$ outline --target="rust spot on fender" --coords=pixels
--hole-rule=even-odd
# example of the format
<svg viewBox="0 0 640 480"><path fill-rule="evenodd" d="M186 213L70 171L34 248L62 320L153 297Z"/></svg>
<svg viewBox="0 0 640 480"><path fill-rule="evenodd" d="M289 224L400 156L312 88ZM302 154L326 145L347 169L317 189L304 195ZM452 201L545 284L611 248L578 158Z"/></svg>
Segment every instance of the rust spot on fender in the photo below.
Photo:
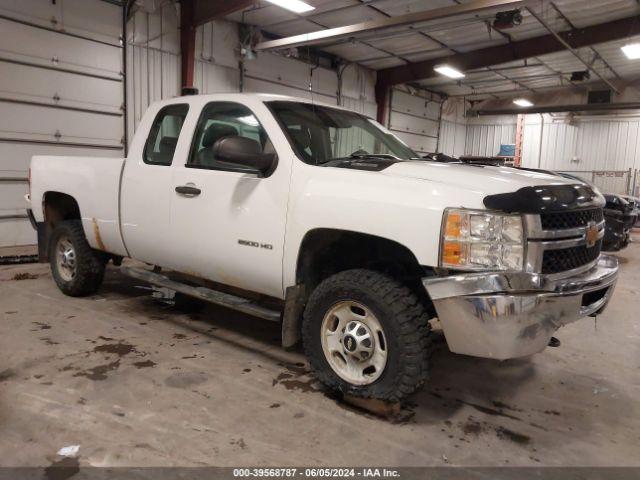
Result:
<svg viewBox="0 0 640 480"><path fill-rule="evenodd" d="M106 251L106 248L102 240L98 224L96 219L92 218L94 236L98 247L98 249L105 251Z"/></svg>

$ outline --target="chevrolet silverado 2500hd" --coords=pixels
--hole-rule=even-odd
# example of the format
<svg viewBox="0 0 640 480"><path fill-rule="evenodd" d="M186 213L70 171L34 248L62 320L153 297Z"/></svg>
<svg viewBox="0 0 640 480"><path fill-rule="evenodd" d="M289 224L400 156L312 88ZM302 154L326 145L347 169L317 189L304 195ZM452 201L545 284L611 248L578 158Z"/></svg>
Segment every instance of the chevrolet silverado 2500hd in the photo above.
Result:
<svg viewBox="0 0 640 480"><path fill-rule="evenodd" d="M314 374L328 387L353 395L398 401L425 382L430 353L430 319L438 317L451 352L498 359L527 356L543 350L558 327L602 311L611 297L617 275L617 260L600 254L604 226L602 194L587 184L543 173L503 167L441 163L422 158L375 121L345 109L282 96L254 94L184 96L151 105L132 140L127 158L101 158L34 156L31 163L30 214L38 231L41 257L49 260L56 283L66 295L88 295L99 289L108 260L119 266L124 256L148 263L150 269L122 266L124 273L170 289L282 323L283 346L290 347L301 339Z"/></svg>

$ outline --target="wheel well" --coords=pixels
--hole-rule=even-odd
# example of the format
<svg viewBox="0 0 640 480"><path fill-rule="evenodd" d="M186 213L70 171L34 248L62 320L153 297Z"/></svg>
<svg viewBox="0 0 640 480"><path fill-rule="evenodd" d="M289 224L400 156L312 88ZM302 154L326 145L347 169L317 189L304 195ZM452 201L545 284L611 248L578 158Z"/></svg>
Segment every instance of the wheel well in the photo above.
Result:
<svg viewBox="0 0 640 480"><path fill-rule="evenodd" d="M388 275L411 287L416 287L418 292L425 292L418 285L420 278L426 275L413 253L405 246L397 242L381 237L357 232L333 229L316 229L307 233L302 242L298 258L296 275L297 283L304 284L307 292L311 292L322 280L338 272L355 268L364 268L377 271Z"/></svg>
<svg viewBox="0 0 640 480"><path fill-rule="evenodd" d="M350 231L333 229L316 229L307 233L302 241L298 257L296 273L296 285L287 288L282 328L282 343L285 348L290 348L300 340L301 318L308 298L318 284L328 277L341 271L359 268L365 268L383 273L397 280L411 289L423 303L428 315L432 318L436 316L434 307L421 283L421 278L434 273L420 265L415 256L408 248L397 242L382 237Z"/></svg>
<svg viewBox="0 0 640 480"><path fill-rule="evenodd" d="M52 228L58 221L77 219L81 219L79 206L76 200L70 195L58 192L46 192L43 198L44 219Z"/></svg>

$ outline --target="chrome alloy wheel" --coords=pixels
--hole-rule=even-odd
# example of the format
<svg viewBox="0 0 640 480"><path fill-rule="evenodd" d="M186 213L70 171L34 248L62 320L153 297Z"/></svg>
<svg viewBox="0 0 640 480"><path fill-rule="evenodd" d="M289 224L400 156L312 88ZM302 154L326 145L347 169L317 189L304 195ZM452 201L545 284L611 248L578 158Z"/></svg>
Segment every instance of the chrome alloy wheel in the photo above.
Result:
<svg viewBox="0 0 640 480"><path fill-rule="evenodd" d="M381 324L372 312L365 306L354 301L341 301L332 306L323 319L321 327L321 340L323 352L327 361L336 374L345 381L355 385L369 385L378 379L384 370L387 362L387 344Z"/></svg>
<svg viewBox="0 0 640 480"><path fill-rule="evenodd" d="M58 239L55 250L56 262L59 275L63 280L68 282L73 280L76 274L76 253L73 245L70 239L66 236L62 236Z"/></svg>

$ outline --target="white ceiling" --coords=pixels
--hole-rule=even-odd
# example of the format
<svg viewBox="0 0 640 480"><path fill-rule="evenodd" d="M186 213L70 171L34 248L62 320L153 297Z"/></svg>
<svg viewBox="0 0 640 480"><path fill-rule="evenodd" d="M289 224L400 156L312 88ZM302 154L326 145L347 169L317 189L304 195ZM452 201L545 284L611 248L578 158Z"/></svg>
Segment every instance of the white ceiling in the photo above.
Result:
<svg viewBox="0 0 640 480"><path fill-rule="evenodd" d="M545 35L549 33L544 26L524 9L522 25L500 32L488 27L497 9L479 14L469 14L357 36L354 40L342 40L321 48L325 51L376 70L483 48ZM308 0L316 9L304 15L295 14L263 1L252 8L229 15L228 19L254 25L269 33L283 37L314 31L464 3L471 0ZM471 72L460 82L439 76L418 82L421 86L450 95L462 95L479 98L515 91L529 91L570 85L568 80L572 71L585 70L585 66L569 50L508 64L498 65ZM637 0L541 0L529 5L555 31L570 30L569 22L578 28L640 14L640 6ZM619 47L633 40L640 41L637 37L631 40L610 42L580 49L579 54L588 62L596 58L593 67L604 77L619 81L630 81L640 77L640 60L630 61L622 53ZM590 81L599 80L592 72Z"/></svg>

